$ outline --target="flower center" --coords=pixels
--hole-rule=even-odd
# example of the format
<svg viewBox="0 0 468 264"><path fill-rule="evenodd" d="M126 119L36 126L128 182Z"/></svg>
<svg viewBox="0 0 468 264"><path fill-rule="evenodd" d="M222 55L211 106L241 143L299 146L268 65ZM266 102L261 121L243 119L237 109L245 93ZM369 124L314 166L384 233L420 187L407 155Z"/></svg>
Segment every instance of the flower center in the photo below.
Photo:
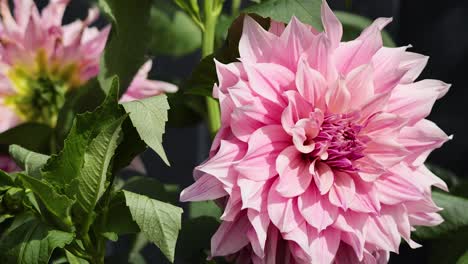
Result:
<svg viewBox="0 0 468 264"><path fill-rule="evenodd" d="M68 89L68 85L58 81L53 81L47 76L40 76L36 78L23 74L21 71L17 70L9 75L10 79L14 85L17 93L16 93L5 98L5 105L6 105L14 110L22 120L42 123L55 126L60 108L63 106L65 99L65 94Z"/></svg>
<svg viewBox="0 0 468 264"><path fill-rule="evenodd" d="M18 63L8 71L7 76L13 86L15 93L5 98L5 105L13 109L20 118L24 121L30 121L42 123L55 126L59 111L64 104L66 92L75 86L74 77L76 74L76 67L71 65L60 67L58 65L47 63L44 51L39 51L33 64L29 65Z"/></svg>
<svg viewBox="0 0 468 264"><path fill-rule="evenodd" d="M325 115L324 121L321 126L320 131L314 139L315 145L314 149L310 154L314 157L319 158L325 162L331 167L342 170L354 171L356 170L353 166L353 161L357 160L365 156L362 153L365 148L365 144L359 139L358 135L362 127L354 122L356 115L335 114Z"/></svg>

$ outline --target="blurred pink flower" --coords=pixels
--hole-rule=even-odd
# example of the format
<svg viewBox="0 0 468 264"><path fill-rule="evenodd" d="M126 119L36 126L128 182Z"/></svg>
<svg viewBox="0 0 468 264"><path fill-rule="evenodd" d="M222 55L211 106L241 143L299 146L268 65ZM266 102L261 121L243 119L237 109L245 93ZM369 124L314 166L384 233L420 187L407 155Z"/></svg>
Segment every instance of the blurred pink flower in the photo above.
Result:
<svg viewBox="0 0 468 264"><path fill-rule="evenodd" d="M20 169L12 159L7 155L0 154L0 170L2 170L6 172L15 172L20 170Z"/></svg>
<svg viewBox="0 0 468 264"><path fill-rule="evenodd" d="M412 247L420 246L410 239L410 232L417 226L433 226L443 222L431 197L431 185L447 190L446 184L425 167L424 162L432 150L440 146L450 138L432 122L426 119L434 103L448 91L449 85L437 80L425 80L414 82L426 65L427 57L405 50L409 47L389 48L382 45L381 29L392 19L379 18L355 40L341 43L343 27L324 1L322 8L322 21L326 31L320 32L293 17L288 25L272 21L269 31L265 30L250 17L245 16L243 32L239 45L240 60L226 65L216 61L219 84L215 85L213 94L220 100L222 125L213 143L209 159L194 170L196 182L181 193L181 201L215 200L224 207L221 226L212 238L210 255L237 258L238 263L387 263L390 251L398 253L401 237Z"/></svg>
<svg viewBox="0 0 468 264"><path fill-rule="evenodd" d="M152 61L148 60L140 69L136 75L125 93L122 97L120 101L125 102L136 100L144 99L150 97L159 95L165 93L174 93L178 91L178 87L173 84L161 81L147 79L150 71L152 67Z"/></svg>
<svg viewBox="0 0 468 264"><path fill-rule="evenodd" d="M0 111L1 115L0 124L0 132L5 130L23 121L34 121L46 123L54 123L57 112L64 100L63 95L70 89L76 88L98 74L99 68L99 59L105 45L110 30L109 26L100 31L96 28L90 26L97 18L99 13L97 8L90 9L88 16L84 21L78 20L72 23L62 26L62 18L69 0L52 0L40 13L32 0L14 0L14 17L10 12L7 0L1 0L0 5L1 18L0 23Z"/></svg>

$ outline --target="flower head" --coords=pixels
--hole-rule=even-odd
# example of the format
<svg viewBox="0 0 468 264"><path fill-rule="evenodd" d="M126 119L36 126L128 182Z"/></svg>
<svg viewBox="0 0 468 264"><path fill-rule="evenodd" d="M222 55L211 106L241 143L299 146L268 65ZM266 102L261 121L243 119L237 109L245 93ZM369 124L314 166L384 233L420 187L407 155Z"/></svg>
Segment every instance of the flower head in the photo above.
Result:
<svg viewBox="0 0 468 264"><path fill-rule="evenodd" d="M54 125L58 111L63 104L64 96L66 92L83 84L99 72L99 58L105 46L110 27L100 30L89 25L96 20L99 13L96 8L90 10L87 18L62 26L62 18L69 0L52 0L40 13L32 0L14 0L14 16L10 12L7 0L1 0L0 5L1 18L0 27L0 109L2 113L1 131L23 121L34 121ZM8 117L3 117L3 113L7 113Z"/></svg>
<svg viewBox="0 0 468 264"><path fill-rule="evenodd" d="M410 231L416 226L432 226L443 222L431 197L431 185L447 190L446 184L427 169L423 163L432 150L441 146L449 137L433 123L426 119L435 101L447 92L449 85L437 80L415 81L427 62L427 57L406 51L408 47L390 48L382 46L381 30L391 19L379 18L355 40L341 43L342 25L324 1L322 8L322 21L325 29L322 33L293 17L288 25L273 21L268 32L251 18L246 16L239 46L240 60L229 64L216 63L219 82L214 88L214 96L219 98L222 115L222 126L216 137L208 160L195 169L195 183L183 191L181 201L217 200L223 207L222 224L212 239L211 250L212 256L228 256L239 259L239 263L382 263L388 260L390 252L398 252L401 237L413 247L419 246L410 238Z"/></svg>

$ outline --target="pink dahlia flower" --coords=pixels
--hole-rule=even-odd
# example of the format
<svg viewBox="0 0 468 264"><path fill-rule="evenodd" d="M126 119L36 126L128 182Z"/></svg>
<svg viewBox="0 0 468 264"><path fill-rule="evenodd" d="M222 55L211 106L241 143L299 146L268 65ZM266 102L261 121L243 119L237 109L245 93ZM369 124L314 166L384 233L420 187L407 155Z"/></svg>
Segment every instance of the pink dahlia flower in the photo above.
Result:
<svg viewBox="0 0 468 264"><path fill-rule="evenodd" d="M127 90L125 94L121 97L121 102L126 102L136 100L144 99L150 97L159 95L165 93L174 93L178 91L178 87L173 84L161 81L147 79L150 71L152 67L152 61L148 60L140 69L134 78Z"/></svg>
<svg viewBox="0 0 468 264"><path fill-rule="evenodd" d="M12 172L19 171L20 169L16 164L8 155L4 155L0 154L0 170L7 172Z"/></svg>
<svg viewBox="0 0 468 264"><path fill-rule="evenodd" d="M437 80L415 81L427 62L427 57L406 51L408 47L390 48L382 46L381 29L392 20L385 18L378 19L355 40L341 43L342 25L324 1L322 8L322 21L326 31L320 32L293 17L287 26L273 21L268 32L247 15L239 45L240 60L226 65L216 62L219 83L214 88L214 96L219 98L222 115L222 127L216 137L208 160L196 168L194 174L196 182L181 193L181 201L215 200L224 207L221 226L212 238L211 256L227 256L241 263L387 263L390 252L397 252L402 238L412 247L420 246L410 239L410 232L417 226L434 226L443 221L431 197L431 185L447 190L445 183L426 168L424 162L431 151L440 146L450 138L434 123L426 119L435 101L447 92L449 85Z"/></svg>
<svg viewBox="0 0 468 264"><path fill-rule="evenodd" d="M40 13L32 0L14 0L14 16L10 12L7 0L1 0L0 5L1 18L0 23L0 114L0 132L24 121L33 121L54 124L58 110L63 103L65 93L69 90L83 84L91 78L96 76L99 70L99 59L104 47L111 27L107 27L102 30L88 26L95 21L99 14L97 8L91 9L87 18L83 21L77 20L70 24L62 26L62 18L69 0L52 0Z"/></svg>

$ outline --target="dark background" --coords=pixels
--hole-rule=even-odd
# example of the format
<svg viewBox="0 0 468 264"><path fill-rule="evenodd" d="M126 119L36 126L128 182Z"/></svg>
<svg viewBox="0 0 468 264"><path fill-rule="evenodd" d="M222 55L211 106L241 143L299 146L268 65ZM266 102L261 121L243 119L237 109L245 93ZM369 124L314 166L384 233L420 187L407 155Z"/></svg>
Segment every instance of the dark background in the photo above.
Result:
<svg viewBox="0 0 468 264"><path fill-rule="evenodd" d="M393 22L387 29L399 47L410 44L414 47L410 50L430 56L429 62L421 78L438 79L452 84L452 88L444 98L437 102L429 119L433 120L448 134L454 134L454 139L443 146L441 150L437 150L429 157L429 162L450 170L460 176L464 177L468 167L468 160L466 156L468 152L468 131L466 111L468 96L468 0L458 0L431 1L423 0L355 0L351 1L339 0L329 0L330 6L334 9L347 11L373 19L380 17L393 17ZM206 127L203 122L187 127L168 127L164 139L165 149L173 167L168 167L151 152L145 153L144 158L150 176L158 178L162 182L179 184L184 187L192 183L192 169L206 158L210 143ZM157 57L152 72L152 78L168 81L186 79L200 58L199 52L179 59L167 57ZM406 246L402 244L400 256L392 255L392 263L427 263L430 247L409 251ZM79 17L85 16L89 0L72 0L66 14L65 22L69 22ZM154 247L150 247L144 250L148 263L166 263ZM41 6L49 1L41 0L36 2ZM125 241L119 248L125 247ZM349 6L346 2L352 2ZM100 20L101 25L105 22Z"/></svg>

